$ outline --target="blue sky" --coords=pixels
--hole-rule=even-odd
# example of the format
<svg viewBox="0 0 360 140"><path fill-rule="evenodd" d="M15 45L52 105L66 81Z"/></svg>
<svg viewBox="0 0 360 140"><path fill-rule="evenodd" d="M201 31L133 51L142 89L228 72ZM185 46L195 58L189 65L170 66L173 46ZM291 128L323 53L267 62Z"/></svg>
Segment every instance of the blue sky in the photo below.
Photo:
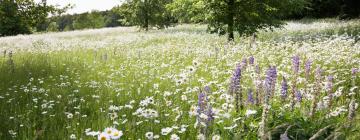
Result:
<svg viewBox="0 0 360 140"><path fill-rule="evenodd" d="M101 11L110 9L115 6L120 4L122 0L47 0L47 3L53 5L57 5L64 6L68 4L70 4L74 5L74 8L69 10L67 13L72 14L76 13L80 13L87 12L93 10L99 10ZM34 0L37 1L37 2L42 0Z"/></svg>

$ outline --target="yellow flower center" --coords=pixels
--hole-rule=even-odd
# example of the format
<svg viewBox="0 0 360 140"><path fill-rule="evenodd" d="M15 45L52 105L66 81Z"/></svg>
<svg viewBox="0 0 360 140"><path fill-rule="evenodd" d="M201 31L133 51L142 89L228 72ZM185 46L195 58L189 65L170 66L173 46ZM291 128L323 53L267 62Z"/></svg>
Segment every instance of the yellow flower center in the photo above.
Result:
<svg viewBox="0 0 360 140"><path fill-rule="evenodd" d="M119 132L115 132L114 135L115 136L119 136Z"/></svg>
<svg viewBox="0 0 360 140"><path fill-rule="evenodd" d="M106 140L106 137L102 136L104 137L99 138L102 140Z"/></svg>
<svg viewBox="0 0 360 140"><path fill-rule="evenodd" d="M107 133L110 134L113 132L110 130L108 130Z"/></svg>

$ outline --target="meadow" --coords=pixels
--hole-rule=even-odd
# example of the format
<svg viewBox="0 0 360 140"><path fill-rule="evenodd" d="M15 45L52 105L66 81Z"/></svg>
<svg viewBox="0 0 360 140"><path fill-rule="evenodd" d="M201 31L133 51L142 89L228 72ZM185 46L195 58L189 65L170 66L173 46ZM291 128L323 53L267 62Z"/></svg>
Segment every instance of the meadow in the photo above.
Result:
<svg viewBox="0 0 360 140"><path fill-rule="evenodd" d="M235 42L228 43L226 37L207 33L205 25L180 25L163 30L138 31L135 27L124 27L53 33L34 34L0 38L0 111L0 139L6 140L49 139L105 139L169 139L173 140L184 139L210 139L214 140L243 139L299 139L360 139L359 94L360 76L360 20L340 21L329 19L310 21L290 21L281 29L277 29L272 32L259 31L255 40L251 37L238 38Z"/></svg>

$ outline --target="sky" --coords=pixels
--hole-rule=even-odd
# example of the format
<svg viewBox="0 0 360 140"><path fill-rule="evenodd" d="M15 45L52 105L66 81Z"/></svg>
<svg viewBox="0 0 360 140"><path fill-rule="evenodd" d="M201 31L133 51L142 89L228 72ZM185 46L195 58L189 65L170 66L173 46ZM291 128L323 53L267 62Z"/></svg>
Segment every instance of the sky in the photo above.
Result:
<svg viewBox="0 0 360 140"><path fill-rule="evenodd" d="M108 10L115 6L120 4L121 2L121 0L47 0L47 3L53 5L59 5L62 7L68 4L70 4L74 5L74 8L67 11L67 13L71 14L78 13L82 13L87 12L93 10L97 10L101 11ZM42 1L40 0L34 0L37 2Z"/></svg>

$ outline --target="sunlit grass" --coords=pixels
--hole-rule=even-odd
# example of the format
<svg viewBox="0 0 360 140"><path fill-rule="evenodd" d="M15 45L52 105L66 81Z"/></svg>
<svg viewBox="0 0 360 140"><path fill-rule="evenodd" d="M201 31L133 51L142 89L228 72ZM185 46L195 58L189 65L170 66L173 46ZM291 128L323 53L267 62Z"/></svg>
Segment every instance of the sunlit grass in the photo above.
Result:
<svg viewBox="0 0 360 140"><path fill-rule="evenodd" d="M45 34L0 38L0 49L3 53L0 59L0 123L0 139L98 139L87 134L92 131L103 131L108 127L113 127L123 133L122 139L148 139L151 133L161 139L178 138L185 139L196 139L201 132L208 139L219 136L223 139L257 139L259 123L261 121L262 105L252 105L247 100L249 89L256 90L256 82L258 77L263 80L269 65L276 66L278 71L275 94L270 101L271 108L267 120L267 131L275 140L289 128L288 137L292 139L308 139L321 129L330 125L330 127L319 139L324 139L332 134L341 138L358 139L359 117L349 122L347 118L348 111L340 111L338 116L328 117L329 113L340 107L348 109L350 98L349 93L353 92L358 99L359 90L354 87L360 84L358 73L352 84L351 68L359 68L360 56L359 43L354 36L341 32L341 27L334 27L334 34L326 35L327 29L318 31L314 30L299 32L290 29L258 34L259 40L250 47L248 38L241 38L233 44L228 44L225 37L207 34L203 25L183 25L169 29L146 32L139 32L134 28L120 28ZM325 88L327 76L331 75L335 77L333 90L336 95L332 109L322 108L312 117L308 116L316 83L314 78L316 66L323 68L323 73L320 100L327 95ZM251 56L255 57L255 64L247 66L242 72L241 86L245 108L236 113L234 97L228 94L232 74L237 64ZM204 128L192 113L198 104L198 95L206 86L210 87L208 104L212 106L215 119L207 124L206 133L202 132ZM297 104L292 111L288 106L292 99L290 93L285 101L279 97L283 75L288 81L291 89L291 81L297 80L299 89L303 95L303 101ZM300 56L300 75L296 80L292 70L292 56ZM307 59L312 61L310 77L305 83L304 64ZM156 115L135 113L145 109L153 110ZM256 110L255 114L247 116L246 110ZM260 74L255 74L256 64L260 67ZM348 32L355 32L355 28L348 28ZM359 27L356 23L351 23L351 27ZM305 87L310 93L304 93ZM168 134L164 130L171 130ZM151 102L146 98L152 98ZM146 106L143 102L149 102Z"/></svg>

